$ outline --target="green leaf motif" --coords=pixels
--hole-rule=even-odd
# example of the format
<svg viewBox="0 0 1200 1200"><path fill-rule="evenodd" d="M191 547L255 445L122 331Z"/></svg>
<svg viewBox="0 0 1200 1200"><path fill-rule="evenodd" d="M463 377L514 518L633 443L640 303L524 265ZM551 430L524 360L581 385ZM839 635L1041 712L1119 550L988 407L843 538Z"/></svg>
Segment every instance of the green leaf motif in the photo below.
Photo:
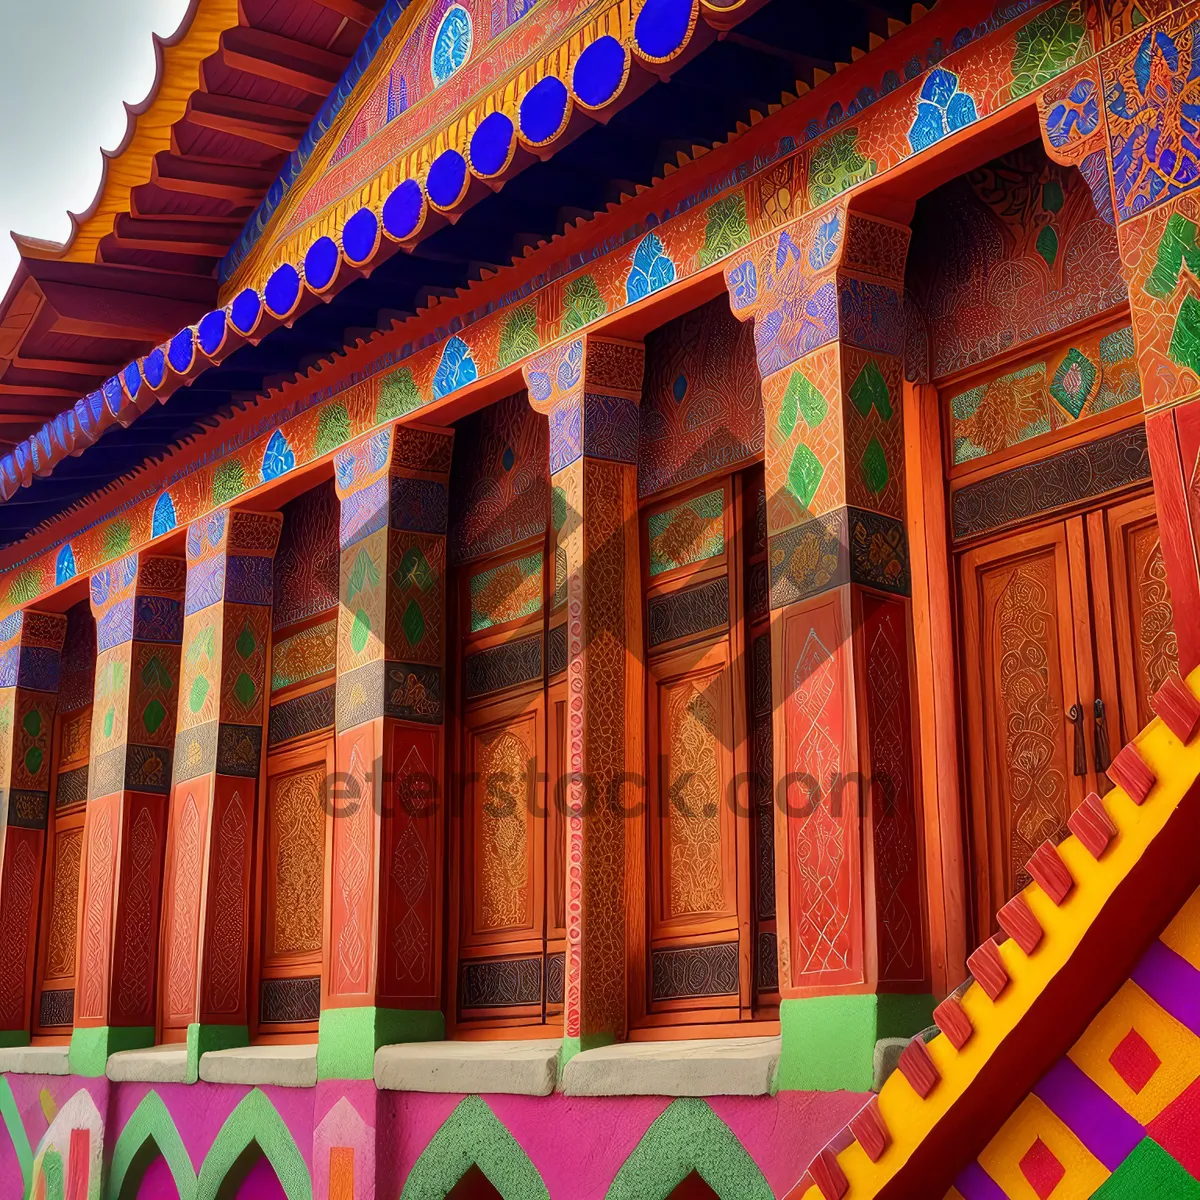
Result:
<svg viewBox="0 0 1200 1200"><path fill-rule="evenodd" d="M26 714L23 720L22 724L25 731L30 737L36 737L40 735L42 727L42 717L40 713L37 709L31 709Z"/></svg>
<svg viewBox="0 0 1200 1200"><path fill-rule="evenodd" d="M38 595L42 586L40 573L36 570L31 568L18 573L9 584L8 593L8 604L18 606L34 600Z"/></svg>
<svg viewBox="0 0 1200 1200"><path fill-rule="evenodd" d="M125 519L119 519L111 522L105 529L103 549L103 555L105 559L119 558L128 553L131 541L131 529L130 522Z"/></svg>
<svg viewBox="0 0 1200 1200"><path fill-rule="evenodd" d="M557 485L552 488L551 497L551 516L554 529L556 533L561 532L566 522L567 512L567 499L565 489L561 486Z"/></svg>
<svg viewBox="0 0 1200 1200"><path fill-rule="evenodd" d="M409 645L415 649L423 639L426 631L426 623L420 607L415 600L410 600L402 617L401 626Z"/></svg>
<svg viewBox="0 0 1200 1200"><path fill-rule="evenodd" d="M527 304L519 307L508 317L501 332L499 352L499 361L501 366L507 366L537 352L540 348L537 330L537 314L534 304Z"/></svg>
<svg viewBox="0 0 1200 1200"><path fill-rule="evenodd" d="M115 708L110 706L107 710L103 722L103 730L105 739L112 737L115 720Z"/></svg>
<svg viewBox="0 0 1200 1200"><path fill-rule="evenodd" d="M1059 248L1059 241L1057 233L1051 226L1047 225L1040 230L1035 241L1035 249L1049 267L1053 267Z"/></svg>
<svg viewBox="0 0 1200 1200"><path fill-rule="evenodd" d="M377 587L379 580L378 571L370 555L364 548L360 549L351 568L347 582L347 602L353 602L358 595L368 586L372 588Z"/></svg>
<svg viewBox="0 0 1200 1200"><path fill-rule="evenodd" d="M331 402L321 408L318 418L315 451L316 456L319 457L336 449L351 439L350 418L345 405L339 402Z"/></svg>
<svg viewBox="0 0 1200 1200"><path fill-rule="evenodd" d="M824 471L823 465L806 445L800 444L795 451L786 476L787 488L806 509L810 507L823 477Z"/></svg>
<svg viewBox="0 0 1200 1200"><path fill-rule="evenodd" d="M850 397L860 415L866 419L873 407L885 421L889 421L893 414L888 385L875 359L868 359L849 389Z"/></svg>
<svg viewBox="0 0 1200 1200"><path fill-rule="evenodd" d="M230 502L244 490L246 486L244 469L241 460L237 458L226 458L219 463L214 473L212 485L213 504L220 505Z"/></svg>
<svg viewBox="0 0 1200 1200"><path fill-rule="evenodd" d="M885 452L877 438L872 436L863 454L860 465L863 479L869 491L877 495L885 489L889 480L889 470Z"/></svg>
<svg viewBox="0 0 1200 1200"><path fill-rule="evenodd" d="M190 644L187 651L187 660L190 665L194 665L204 656L212 657L215 649L214 634L212 626L207 626L198 633Z"/></svg>
<svg viewBox="0 0 1200 1200"><path fill-rule="evenodd" d="M1065 199L1061 184L1055 180L1047 180L1043 185L1041 190L1042 206L1046 211L1056 213L1062 209Z"/></svg>
<svg viewBox="0 0 1200 1200"><path fill-rule="evenodd" d="M380 396L375 415L376 425L401 417L421 407L424 402L410 367L400 367L384 377L381 384Z"/></svg>
<svg viewBox="0 0 1200 1200"><path fill-rule="evenodd" d="M701 267L707 267L727 256L748 243L750 237L744 196L740 192L716 201L710 206L707 215L704 245L699 257Z"/></svg>
<svg viewBox="0 0 1200 1200"><path fill-rule="evenodd" d="M1155 264L1144 283L1143 289L1148 295L1160 299L1167 299L1173 292L1179 280L1182 267L1185 263L1192 274L1200 277L1200 247L1197 243L1197 225L1178 211L1169 217L1157 249Z"/></svg>
<svg viewBox="0 0 1200 1200"><path fill-rule="evenodd" d="M205 702L210 686L209 681L202 674L194 680L189 691L188 701L190 711L194 714L199 713Z"/></svg>
<svg viewBox="0 0 1200 1200"><path fill-rule="evenodd" d="M44 759L44 753L39 747L35 746L28 749L24 757L24 763L26 770L30 776L37 776L42 766Z"/></svg>
<svg viewBox="0 0 1200 1200"><path fill-rule="evenodd" d="M257 692L257 687L252 677L247 672L241 672L235 682L233 690L236 697L241 704L243 708L248 708L253 701Z"/></svg>
<svg viewBox="0 0 1200 1200"><path fill-rule="evenodd" d="M851 187L872 177L877 169L876 160L867 160L857 149L858 130L852 128L835 133L820 145L813 155L810 167L808 190L811 207L817 207L843 193Z"/></svg>
<svg viewBox="0 0 1200 1200"><path fill-rule="evenodd" d="M1054 79L1073 64L1080 50L1085 30L1083 14L1077 0L1065 0L1035 17L1016 31L1012 71L1013 75L1012 98L1017 99L1029 94Z"/></svg>
<svg viewBox="0 0 1200 1200"><path fill-rule="evenodd" d="M1169 355L1174 361L1200 375L1200 299L1190 294L1184 297L1176 320L1168 350Z"/></svg>
<svg viewBox="0 0 1200 1200"><path fill-rule="evenodd" d="M166 716L166 709L158 699L154 698L148 703L143 711L142 718L144 728L151 735L157 732Z"/></svg>
<svg viewBox="0 0 1200 1200"><path fill-rule="evenodd" d="M172 686L173 680L158 656L153 654L142 667L141 680L144 687L155 690L167 690Z"/></svg>
<svg viewBox="0 0 1200 1200"><path fill-rule="evenodd" d="M366 646L371 629L371 622L367 613L361 609L357 609L352 626L350 639L352 648L355 654L360 654Z"/></svg>
<svg viewBox="0 0 1200 1200"><path fill-rule="evenodd" d="M563 293L563 314L560 334L565 335L583 328L606 314L607 308L595 279L591 274L585 274L567 284Z"/></svg>
<svg viewBox="0 0 1200 1200"><path fill-rule="evenodd" d="M802 416L809 429L815 428L825 420L828 410L828 403L823 395L802 372L797 370L792 373L781 404L778 422L778 430L782 440L786 441L794 431L798 417Z"/></svg>

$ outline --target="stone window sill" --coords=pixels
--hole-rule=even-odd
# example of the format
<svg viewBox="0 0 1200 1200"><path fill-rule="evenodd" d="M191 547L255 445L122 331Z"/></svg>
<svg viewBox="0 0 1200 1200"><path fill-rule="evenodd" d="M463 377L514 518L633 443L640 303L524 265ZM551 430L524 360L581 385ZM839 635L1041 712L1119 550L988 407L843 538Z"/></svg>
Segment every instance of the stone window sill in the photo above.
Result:
<svg viewBox="0 0 1200 1200"><path fill-rule="evenodd" d="M292 1087L314 1087L317 1081L316 1043L303 1044L255 1045L207 1052L200 1057L199 1078L207 1082Z"/></svg>
<svg viewBox="0 0 1200 1200"><path fill-rule="evenodd" d="M375 1056L375 1082L380 1089L418 1092L490 1094L547 1095L554 1091L557 1083L560 1040L415 1042L381 1047Z"/></svg>
<svg viewBox="0 0 1200 1200"><path fill-rule="evenodd" d="M70 1075L69 1058L69 1045L43 1045L0 1048L0 1073L25 1074Z"/></svg>
<svg viewBox="0 0 1200 1200"><path fill-rule="evenodd" d="M106 1065L106 1075L112 1082L187 1082L187 1048L183 1042L116 1052L110 1055Z"/></svg>

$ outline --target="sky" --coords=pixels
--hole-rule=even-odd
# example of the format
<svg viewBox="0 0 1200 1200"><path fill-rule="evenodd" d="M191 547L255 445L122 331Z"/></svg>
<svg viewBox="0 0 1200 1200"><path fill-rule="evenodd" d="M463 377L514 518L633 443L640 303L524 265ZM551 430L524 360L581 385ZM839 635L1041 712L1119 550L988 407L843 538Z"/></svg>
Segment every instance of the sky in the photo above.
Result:
<svg viewBox="0 0 1200 1200"><path fill-rule="evenodd" d="M0 0L0 298L5 293L19 258L7 230L62 242L71 231L67 211L84 211L96 194L101 176L101 148L116 148L125 134L126 116L122 101L136 103L145 97L155 77L155 61L151 34L168 35L176 30L187 8L187 0Z"/></svg>

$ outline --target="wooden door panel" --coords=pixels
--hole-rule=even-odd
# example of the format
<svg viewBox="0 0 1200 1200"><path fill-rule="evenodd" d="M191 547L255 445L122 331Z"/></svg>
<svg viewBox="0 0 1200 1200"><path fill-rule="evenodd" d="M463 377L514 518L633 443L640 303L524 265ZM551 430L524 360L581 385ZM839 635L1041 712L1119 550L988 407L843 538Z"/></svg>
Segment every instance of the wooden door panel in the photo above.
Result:
<svg viewBox="0 0 1200 1200"><path fill-rule="evenodd" d="M326 801L326 765L323 753L320 758L268 779L265 929L264 965L288 963L319 963L322 947Z"/></svg>
<svg viewBox="0 0 1200 1200"><path fill-rule="evenodd" d="M1075 731L1067 714L1080 695L1074 648L1072 595L1066 525L1058 523L1042 529L1016 535L964 554L961 563L964 647L963 676L967 723L968 785L974 833L978 905L982 923L1029 880L1024 864L1044 839L1058 835L1084 791L1076 759Z"/></svg>
<svg viewBox="0 0 1200 1200"><path fill-rule="evenodd" d="M659 763L655 772L651 828L652 934L653 938L738 928L736 832L732 798L733 766L733 716L728 644L724 641L706 649L665 657L652 665L651 745L659 748Z"/></svg>
<svg viewBox="0 0 1200 1200"><path fill-rule="evenodd" d="M538 778L544 707L540 692L512 711L513 705L495 706L472 715L467 733L466 759L468 774L465 812L465 878L471 881L471 894L464 906L464 948L504 944L543 937L544 782Z"/></svg>
<svg viewBox="0 0 1200 1200"><path fill-rule="evenodd" d="M1178 671L1178 648L1153 495L1147 495L1111 507L1106 511L1117 661L1120 674L1121 729L1110 728L1109 738L1114 751L1131 738L1154 716L1149 700L1171 674Z"/></svg>

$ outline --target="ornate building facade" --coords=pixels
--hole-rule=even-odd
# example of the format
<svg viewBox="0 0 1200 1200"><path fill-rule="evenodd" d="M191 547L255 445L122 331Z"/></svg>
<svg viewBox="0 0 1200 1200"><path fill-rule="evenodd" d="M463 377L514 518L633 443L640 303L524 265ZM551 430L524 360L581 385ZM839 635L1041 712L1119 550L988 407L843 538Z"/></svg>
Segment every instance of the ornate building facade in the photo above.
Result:
<svg viewBox="0 0 1200 1200"><path fill-rule="evenodd" d="M1195 843L1200 827L1200 13L1173 0L942 0L936 6L731 0L194 0L91 205L62 247L24 239L0 327L0 1193L42 1199L287 1196L288 1200L724 1198L1200 1196L1200 960Z"/></svg>

